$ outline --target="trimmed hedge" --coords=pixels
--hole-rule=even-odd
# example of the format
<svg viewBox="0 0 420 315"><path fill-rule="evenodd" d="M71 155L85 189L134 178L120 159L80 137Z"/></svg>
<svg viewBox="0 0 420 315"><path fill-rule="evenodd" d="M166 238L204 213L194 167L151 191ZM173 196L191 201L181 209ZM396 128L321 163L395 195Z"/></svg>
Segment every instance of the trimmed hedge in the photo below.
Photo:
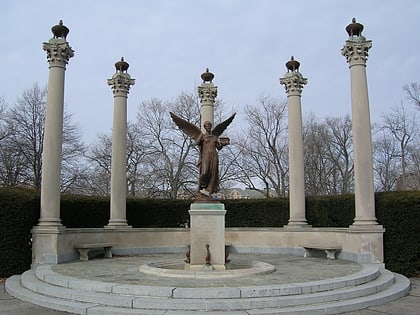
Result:
<svg viewBox="0 0 420 315"><path fill-rule="evenodd" d="M31 247L31 236L30 231L33 226L37 224L40 212L40 201L39 194L32 191L17 189L0 189L0 277L7 277L14 274L19 274L30 268L32 258Z"/></svg>
<svg viewBox="0 0 420 315"><path fill-rule="evenodd" d="M268 199L260 199L238 200L227 200L223 201L227 210L225 222L226 227L280 227L288 223L289 215L289 210L288 199L284 198L272 198Z"/></svg>
<svg viewBox="0 0 420 315"><path fill-rule="evenodd" d="M376 193L376 215L379 223L385 227L384 242L385 263L387 268L410 277L416 275L420 268L420 191ZM31 260L30 229L37 224L40 212L40 198L38 192L13 188L0 188L0 249L2 254L0 258L0 277L7 277L14 274L19 274L30 268ZM223 201L227 210L225 221L227 227L280 227L288 223L289 215L289 203L287 198L272 198L270 199L228 200ZM183 227L189 220L188 210L190 206L191 200L168 200L127 198L127 220L130 225L140 228L167 227ZM84 228L105 226L109 220L109 198L89 196L63 195L61 199L61 218L64 226ZM354 215L354 195L342 195L338 196L306 197L306 214L308 223L315 227L347 227L353 223Z"/></svg>
<svg viewBox="0 0 420 315"><path fill-rule="evenodd" d="M386 230L384 234L384 259L387 269L409 276L418 275L420 268L420 191L406 191L402 192L389 192L377 193L375 198L376 208L376 215L379 223L384 226Z"/></svg>

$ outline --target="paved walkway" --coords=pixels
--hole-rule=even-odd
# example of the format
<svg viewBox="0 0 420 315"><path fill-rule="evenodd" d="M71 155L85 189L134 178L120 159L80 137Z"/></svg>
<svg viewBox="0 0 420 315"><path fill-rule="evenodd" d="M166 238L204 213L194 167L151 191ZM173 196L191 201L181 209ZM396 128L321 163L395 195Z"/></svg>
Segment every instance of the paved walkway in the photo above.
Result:
<svg viewBox="0 0 420 315"><path fill-rule="evenodd" d="M161 285L170 286L175 285L179 287L222 286L228 283L231 287L237 285L248 286L275 283L284 283L312 281L333 277L338 277L356 272L361 269L360 265L348 261L336 260L332 261L318 258L311 258L311 269L302 257L290 256L285 256L280 260L274 260L272 255L257 254L259 255L247 255L247 259L254 261L262 261L270 263L276 267L276 272L268 274L249 277L222 279L184 279L160 277L142 274L141 281L143 285ZM135 257L115 257L111 259L94 259L87 262L76 262L65 264L60 264L52 267L55 272L65 275L93 280L126 284L135 284L139 281L138 276L138 269L143 263L153 261L179 259L179 255L146 255ZM409 295L396 301L364 310L347 313L353 315L420 315L420 278L410 278L412 286ZM43 314L47 315L58 314L70 314L66 312L52 310L23 302L8 295L4 288L4 281L0 282L0 315L7 314L16 315ZM235 262L240 261L241 255L232 255L231 257Z"/></svg>

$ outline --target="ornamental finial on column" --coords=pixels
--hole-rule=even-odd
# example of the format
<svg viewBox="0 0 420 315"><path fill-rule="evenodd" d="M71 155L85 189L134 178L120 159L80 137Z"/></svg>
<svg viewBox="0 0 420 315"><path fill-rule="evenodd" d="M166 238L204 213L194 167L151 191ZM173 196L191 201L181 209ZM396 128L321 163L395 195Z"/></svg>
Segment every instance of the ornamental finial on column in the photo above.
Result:
<svg viewBox="0 0 420 315"><path fill-rule="evenodd" d="M107 80L108 85L110 85L112 89L115 96L122 96L127 97L131 86L135 84L135 79L132 79L130 75L127 72L129 65L122 56L121 60L115 63L116 71L112 78Z"/></svg>
<svg viewBox="0 0 420 315"><path fill-rule="evenodd" d="M43 48L47 53L47 59L50 66L59 67L65 68L68 63L69 59L74 56L74 51L66 40L66 38L70 30L64 25L62 20L60 20L58 25L53 26L51 29L53 36L48 42L43 42Z"/></svg>
<svg viewBox="0 0 420 315"><path fill-rule="evenodd" d="M203 81L203 83L208 82L212 83L212 81L214 78L214 74L209 71L209 68L206 68L206 72L202 73L201 76L201 77Z"/></svg>
<svg viewBox="0 0 420 315"><path fill-rule="evenodd" d="M349 36L351 37L355 36L360 37L364 27L362 24L356 22L356 20L353 16L352 20L352 24L351 22L348 26L347 24L346 30Z"/></svg>
<svg viewBox="0 0 420 315"><path fill-rule="evenodd" d="M302 74L299 71L300 63L294 59L294 56L292 56L290 61L286 63L287 72L283 78L280 78L280 84L284 85L286 92L288 96L293 95L300 95L302 91L304 85L307 84L307 78L304 78Z"/></svg>
<svg viewBox="0 0 420 315"><path fill-rule="evenodd" d="M121 57L121 60L115 63L115 67L117 72L119 71L120 72L127 72L128 68L129 68L129 64L128 63L124 61L124 57Z"/></svg>
<svg viewBox="0 0 420 315"><path fill-rule="evenodd" d="M291 60L289 61L285 64L288 71L293 72L297 71L298 72L300 65L300 63L298 61L294 60L294 56L291 56Z"/></svg>
<svg viewBox="0 0 420 315"><path fill-rule="evenodd" d="M51 29L54 38L61 38L66 39L67 36L69 32L69 29L64 25L62 20L60 20L58 25L53 26Z"/></svg>
<svg viewBox="0 0 420 315"><path fill-rule="evenodd" d="M361 34L364 28L362 24L356 22L354 17L351 24L347 25L346 30L349 36L349 37L341 51L342 55L346 57L347 61L350 65L360 64L361 65L365 65L368 57L368 52L372 45L372 41L368 40L363 36Z"/></svg>

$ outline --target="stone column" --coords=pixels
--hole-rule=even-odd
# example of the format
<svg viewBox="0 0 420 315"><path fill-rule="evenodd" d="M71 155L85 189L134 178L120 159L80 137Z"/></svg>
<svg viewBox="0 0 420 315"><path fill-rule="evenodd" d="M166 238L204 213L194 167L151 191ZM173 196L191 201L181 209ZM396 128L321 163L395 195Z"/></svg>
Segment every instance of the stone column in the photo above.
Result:
<svg viewBox="0 0 420 315"><path fill-rule="evenodd" d="M205 121L210 121L214 128L214 107L215 99L217 96L217 87L212 82L214 74L209 71L208 67L205 72L201 76L203 82L198 88L198 92L201 102L201 128L205 133L204 124Z"/></svg>
<svg viewBox="0 0 420 315"><path fill-rule="evenodd" d="M303 140L302 129L301 98L302 90L307 81L298 70L300 63L294 60L293 55L290 61L286 63L288 71L283 78L280 78L280 83L284 85L287 94L288 104L288 133L289 155L289 193L290 215L288 226L292 227L297 226L307 226L305 210L304 168Z"/></svg>
<svg viewBox="0 0 420 315"><path fill-rule="evenodd" d="M48 91L46 107L42 165L41 196L41 208L38 226L51 227L62 226L60 216L60 190L61 168L62 141L63 119L64 95L65 70L69 59L75 54L66 39L69 30L60 19L59 25L52 26L53 37L47 42L43 44L43 48L47 53L47 58L49 65Z"/></svg>
<svg viewBox="0 0 420 315"><path fill-rule="evenodd" d="M122 59L115 64L116 72L111 79L108 79L108 83L111 87L114 95L114 110L113 119L112 142L111 176L110 219L107 227L128 227L126 217L126 202L127 188L126 165L127 120L127 99L129 91L131 85L134 85L135 80L131 78L127 71L129 64Z"/></svg>
<svg viewBox="0 0 420 315"><path fill-rule="evenodd" d="M351 90L352 116L352 124L354 155L355 191L355 217L353 227L377 225L375 214L373 173L373 165L370 114L366 73L366 63L368 55L368 50L372 47L372 42L361 35L363 29L363 25L359 23L353 18L353 22L346 27L349 37L342 49L342 53L346 58L350 68Z"/></svg>

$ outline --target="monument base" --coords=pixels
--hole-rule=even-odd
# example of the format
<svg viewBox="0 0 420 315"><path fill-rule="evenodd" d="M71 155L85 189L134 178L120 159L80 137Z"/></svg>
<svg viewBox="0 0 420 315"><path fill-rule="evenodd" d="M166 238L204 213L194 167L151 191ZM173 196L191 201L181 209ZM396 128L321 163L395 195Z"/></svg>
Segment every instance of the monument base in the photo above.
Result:
<svg viewBox="0 0 420 315"><path fill-rule="evenodd" d="M196 202L191 204L189 212L190 216L190 270L203 270L203 267L213 266L214 270L225 270L225 217L226 211L224 208L224 204L217 202L210 202L202 203Z"/></svg>

